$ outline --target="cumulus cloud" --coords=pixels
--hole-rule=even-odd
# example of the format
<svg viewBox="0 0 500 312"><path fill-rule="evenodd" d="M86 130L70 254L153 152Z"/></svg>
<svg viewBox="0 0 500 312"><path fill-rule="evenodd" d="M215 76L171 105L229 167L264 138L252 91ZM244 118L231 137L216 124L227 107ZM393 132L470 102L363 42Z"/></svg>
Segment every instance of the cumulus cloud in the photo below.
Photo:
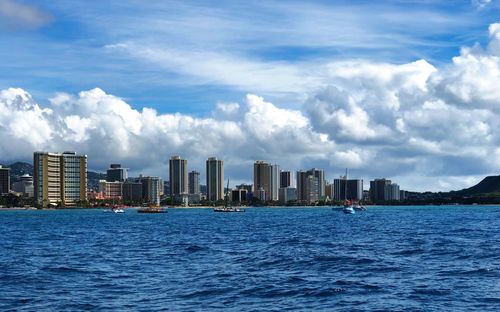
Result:
<svg viewBox="0 0 500 312"><path fill-rule="evenodd" d="M151 108L135 109L123 99L97 88L76 94L57 93L44 108L23 89L7 89L0 92L0 146L6 159L24 158L34 150L74 150L88 154L91 168L104 170L110 162L121 162L135 170L166 177L168 159L172 154L188 157L190 168L202 171L204 160L211 155L225 159L227 174L237 180L250 180L252 161L261 159L279 163L283 169L297 169L323 166L330 178L342 173L345 167L352 168L352 175L366 178L391 177L405 188L421 190L463 187L487 174L498 174L500 137L498 133L500 126L500 25L492 24L489 29L490 40L487 46L464 47L451 63L438 68L423 60L402 64L377 63L363 60L329 62L312 72L306 83L300 85L301 90L309 90L301 110L280 107L255 94L249 94L239 103L217 103L209 117L194 117L187 114L161 114ZM289 84L267 86L271 89L289 90ZM299 75L293 70L292 85L300 82Z"/></svg>
<svg viewBox="0 0 500 312"><path fill-rule="evenodd" d="M60 93L50 100L48 107L42 107L24 90L11 88L0 92L0 142L3 160L27 159L34 150L64 151L73 150L89 155L89 168L104 170L111 162L120 162L131 167L133 171L166 176L168 159L171 155L178 154L189 159L190 168L201 170L207 157L216 156L226 160L226 167L233 170L236 179L244 180L251 167L252 159L268 159L281 160L284 155L291 155L285 164L291 166L300 166L302 157L325 158L333 153L334 144L325 141L323 135L312 130L308 119L299 111L279 108L255 95L248 95L241 106L237 103L217 105L216 111L228 113L231 118L197 118L183 114L160 114L151 108L144 108L140 111L134 109L121 98L106 93L98 88L81 92L77 95Z"/></svg>
<svg viewBox="0 0 500 312"><path fill-rule="evenodd" d="M12 0L0 0L0 30L4 29L5 30L30 29L41 27L52 21L53 17L48 13L34 6L25 4Z"/></svg>

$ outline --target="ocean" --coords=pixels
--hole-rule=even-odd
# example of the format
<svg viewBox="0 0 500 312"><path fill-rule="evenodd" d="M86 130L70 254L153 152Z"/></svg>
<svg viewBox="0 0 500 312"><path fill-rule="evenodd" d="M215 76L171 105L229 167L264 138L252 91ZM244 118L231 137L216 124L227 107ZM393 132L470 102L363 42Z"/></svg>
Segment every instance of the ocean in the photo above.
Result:
<svg viewBox="0 0 500 312"><path fill-rule="evenodd" d="M0 211L0 311L7 311L241 311L500 311L500 206L381 207L350 215L327 208L248 208L245 213L215 213L208 209L169 209L168 214L140 214L133 210L118 214L94 210L60 210L42 211L30 210Z"/></svg>

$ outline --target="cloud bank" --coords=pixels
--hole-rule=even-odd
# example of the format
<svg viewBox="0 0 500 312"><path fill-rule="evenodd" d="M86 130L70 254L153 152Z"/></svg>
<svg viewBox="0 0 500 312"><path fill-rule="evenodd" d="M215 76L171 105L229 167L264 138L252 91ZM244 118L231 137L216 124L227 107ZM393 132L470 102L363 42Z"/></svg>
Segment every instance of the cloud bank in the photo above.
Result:
<svg viewBox="0 0 500 312"><path fill-rule="evenodd" d="M168 158L172 155L180 155L189 159L189 168L203 171L206 157L216 156L225 160L227 175L234 181L250 181L253 161L259 158L278 163L285 169L309 168L315 166L325 169L330 180L348 166L354 175L364 178L391 177L406 189L421 190L430 189L444 190L464 187L489 174L498 174L500 161L500 52L500 24L492 24L489 29L490 40L487 46L466 47L446 66L438 69L424 60L399 65L356 60L325 63L321 68L322 80L306 97L301 109L280 108L257 95L249 94L239 103L217 103L209 117L196 117L186 114L160 114L151 108L135 109L123 99L97 88L74 94L58 93L44 106L35 101L27 91L15 87L0 91L0 145L2 160L27 159L34 150L73 150L88 154L90 168L104 170L111 162L120 162L134 171L166 177Z"/></svg>

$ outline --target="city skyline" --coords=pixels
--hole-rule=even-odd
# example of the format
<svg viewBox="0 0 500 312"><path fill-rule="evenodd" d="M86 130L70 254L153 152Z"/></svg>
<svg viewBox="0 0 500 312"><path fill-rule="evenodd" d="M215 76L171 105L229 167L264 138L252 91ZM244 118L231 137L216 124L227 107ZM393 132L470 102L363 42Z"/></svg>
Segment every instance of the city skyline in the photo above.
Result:
<svg viewBox="0 0 500 312"><path fill-rule="evenodd" d="M202 171L207 157L214 155L225 160L225 173L235 184L251 182L249 171L255 160L261 159L293 171L318 167L331 179L342 174L346 167L353 176L365 180L384 177L397 181L402 189L421 191L445 191L461 189L475 184L487 175L498 175L500 157L499 74L500 36L499 1L457 1L453 3L370 1L359 1L355 5L344 1L280 2L251 3L241 2L202 4L189 1L169 1L158 4L140 4L130 1L117 2L105 19L103 4L4 0L0 4L0 28L5 44L0 50L3 64L0 80L0 162L29 161L33 150L76 150L89 156L89 170L104 172L112 161L123 164L134 174L157 175L168 180L166 158L177 153L189 160L189 168ZM374 10L385 14L373 16Z"/></svg>

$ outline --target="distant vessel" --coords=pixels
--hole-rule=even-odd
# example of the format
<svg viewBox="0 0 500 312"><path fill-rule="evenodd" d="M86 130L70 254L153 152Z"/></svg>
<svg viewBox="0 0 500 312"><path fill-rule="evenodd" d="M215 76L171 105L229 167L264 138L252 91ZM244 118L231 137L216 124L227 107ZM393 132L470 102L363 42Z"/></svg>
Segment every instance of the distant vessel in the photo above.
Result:
<svg viewBox="0 0 500 312"><path fill-rule="evenodd" d="M167 210L165 208L157 207L149 207L145 208L142 208L138 210L138 213L167 213Z"/></svg>
<svg viewBox="0 0 500 312"><path fill-rule="evenodd" d="M147 204L143 204L143 208L138 209L137 213L167 213L167 210L158 206L147 206Z"/></svg>
<svg viewBox="0 0 500 312"><path fill-rule="evenodd" d="M115 213L124 213L124 210L120 208L114 208L111 210Z"/></svg>
<svg viewBox="0 0 500 312"><path fill-rule="evenodd" d="M228 202L229 200L229 195L227 192L226 195L225 203L224 207L217 207L212 210L215 212L245 212L245 209L241 208L234 207L230 206ZM227 189L229 192L229 180L228 178Z"/></svg>
<svg viewBox="0 0 500 312"><path fill-rule="evenodd" d="M346 169L346 173L344 178L345 184L344 182L345 189L344 187L345 194L343 195L345 195L343 211L346 214L354 214L355 212L354 207L352 201L348 200L347 199L347 167Z"/></svg>

